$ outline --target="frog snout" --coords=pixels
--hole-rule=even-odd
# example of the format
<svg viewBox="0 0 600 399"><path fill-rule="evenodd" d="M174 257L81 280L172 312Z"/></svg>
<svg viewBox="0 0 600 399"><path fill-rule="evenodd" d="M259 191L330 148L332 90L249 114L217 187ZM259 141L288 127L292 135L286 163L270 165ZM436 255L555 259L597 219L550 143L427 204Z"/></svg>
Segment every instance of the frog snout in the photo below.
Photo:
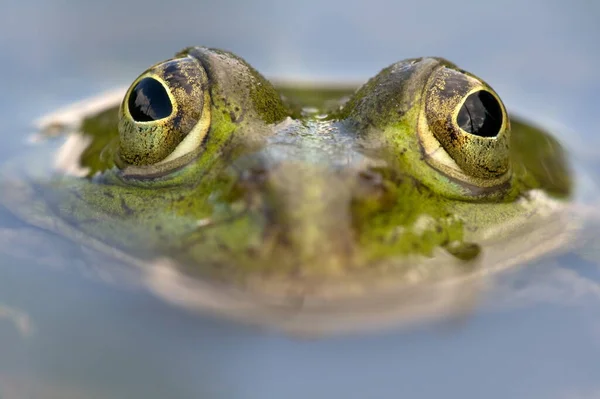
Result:
<svg viewBox="0 0 600 399"><path fill-rule="evenodd" d="M355 244L351 213L351 202L356 174L333 169L326 166L303 163L299 161L290 161L272 165L267 169L256 168L245 172L244 185L249 206L262 214L265 221L265 240L276 241L271 247L275 256L281 249L281 254L294 257L296 262L302 263L301 270L311 270L310 264L322 272L324 268L330 273L347 268L352 263Z"/></svg>

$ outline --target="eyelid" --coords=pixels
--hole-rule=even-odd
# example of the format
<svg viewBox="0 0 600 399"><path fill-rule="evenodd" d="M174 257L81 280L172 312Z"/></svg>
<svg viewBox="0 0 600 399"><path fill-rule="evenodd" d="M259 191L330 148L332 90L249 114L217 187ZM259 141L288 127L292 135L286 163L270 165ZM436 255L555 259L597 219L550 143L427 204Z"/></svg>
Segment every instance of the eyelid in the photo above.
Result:
<svg viewBox="0 0 600 399"><path fill-rule="evenodd" d="M434 169L455 180L474 187L498 187L507 182L511 177L510 156L510 126L506 112L500 98L485 82L474 76L449 67L441 67L434 71L429 78L423 93L422 122L419 123L418 134L425 161ZM486 104L491 107L497 104L500 123L484 127L490 131L494 130L495 135L470 133L458 125L459 116L469 98L474 95L482 97L483 92L484 101L495 100L495 103ZM440 151L444 152L447 156L440 155Z"/></svg>
<svg viewBox="0 0 600 399"><path fill-rule="evenodd" d="M203 67L195 58L187 56L164 61L156 64L140 75L129 88L120 108L118 165L133 165L140 166L156 164L160 162L166 163L200 147L210 126L210 95L208 89L208 79ZM158 109L152 109L152 99L132 97L141 84L145 84L148 93L142 91L141 96L146 94L159 96L155 101ZM170 108L166 104L166 96L169 100ZM137 108L130 108L133 103Z"/></svg>

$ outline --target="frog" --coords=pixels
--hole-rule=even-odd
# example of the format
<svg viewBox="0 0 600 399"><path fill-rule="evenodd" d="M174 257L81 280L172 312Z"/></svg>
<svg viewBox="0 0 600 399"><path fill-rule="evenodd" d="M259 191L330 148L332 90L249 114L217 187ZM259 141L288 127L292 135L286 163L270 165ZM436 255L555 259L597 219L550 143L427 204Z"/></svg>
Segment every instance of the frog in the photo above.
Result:
<svg viewBox="0 0 600 399"><path fill-rule="evenodd" d="M488 275L563 249L583 224L571 207L575 184L572 169L562 144L548 132L509 115L499 95L481 78L440 57L408 58L388 66L359 87L309 86L270 82L242 58L228 51L206 47L188 47L142 72L128 88L92 112L82 113L70 129L49 122L41 135L52 149L36 152L24 168L22 160L11 163L2 171L0 204L29 224L103 254L102 265L129 265L148 289L169 302L194 309L301 331L333 331L396 324L399 320L429 318L472 306Z"/></svg>

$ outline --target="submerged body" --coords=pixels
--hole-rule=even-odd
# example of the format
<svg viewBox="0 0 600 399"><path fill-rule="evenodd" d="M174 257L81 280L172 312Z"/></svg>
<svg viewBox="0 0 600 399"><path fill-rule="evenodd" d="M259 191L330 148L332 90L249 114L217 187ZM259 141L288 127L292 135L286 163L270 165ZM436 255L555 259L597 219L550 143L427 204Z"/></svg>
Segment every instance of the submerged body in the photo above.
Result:
<svg viewBox="0 0 600 399"><path fill-rule="evenodd" d="M354 92L325 92L288 88L279 91L240 58L224 51L198 47L184 50L173 59L154 65L135 80L125 95L121 105L85 119L62 156L67 155L69 166L45 179L26 178L31 184L15 184L3 193L4 204L26 219L153 271L148 281L156 290L178 302L203 290L204 306L224 292L241 294L264 303L317 309L347 307L354 313L366 298L380 308L396 308L401 301L396 294L441 284L497 267L521 262L561 246L570 230L565 215L573 184L561 145L546 133L514 121L510 120L498 95L484 81L439 58L410 59L391 65ZM79 151L73 151L73 142L82 143ZM23 207L25 197L31 198L29 207ZM10 171L11 177L24 171Z"/></svg>

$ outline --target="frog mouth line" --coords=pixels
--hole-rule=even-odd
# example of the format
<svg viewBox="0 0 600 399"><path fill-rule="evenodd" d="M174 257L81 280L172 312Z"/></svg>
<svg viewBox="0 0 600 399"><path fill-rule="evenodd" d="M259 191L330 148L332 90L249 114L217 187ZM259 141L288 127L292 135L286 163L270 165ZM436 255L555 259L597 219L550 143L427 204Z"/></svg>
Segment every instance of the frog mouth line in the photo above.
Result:
<svg viewBox="0 0 600 399"><path fill-rule="evenodd" d="M451 182L467 190L473 196L473 200L480 202L483 200L481 198L487 199L488 202L494 202L497 197L489 196L485 194L498 193L498 196L502 196L505 193L509 192L512 185L510 177L510 172L508 172L508 176L505 181L493 186L485 187L478 186L464 181L447 174L440 170L435 169L444 176Z"/></svg>

